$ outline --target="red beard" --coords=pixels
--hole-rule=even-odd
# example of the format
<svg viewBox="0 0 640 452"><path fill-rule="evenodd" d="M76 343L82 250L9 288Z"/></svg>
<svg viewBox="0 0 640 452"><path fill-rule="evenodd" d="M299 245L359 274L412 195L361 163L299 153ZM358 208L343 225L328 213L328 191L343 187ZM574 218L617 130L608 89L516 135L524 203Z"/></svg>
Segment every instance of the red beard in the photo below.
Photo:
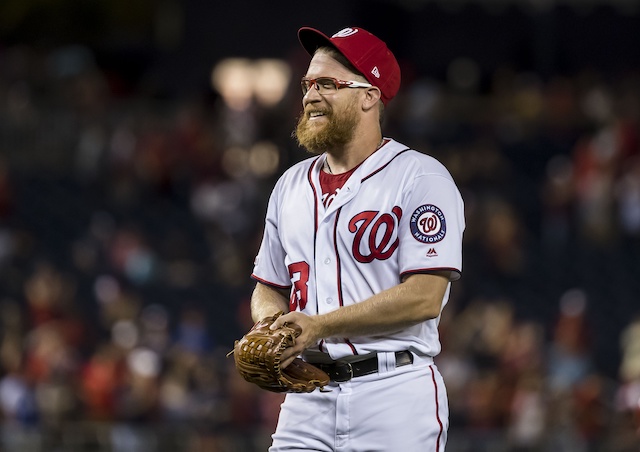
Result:
<svg viewBox="0 0 640 452"><path fill-rule="evenodd" d="M356 127L359 121L357 113L357 108L355 103L349 103L347 107L341 112L337 112L333 109L321 110L311 108L301 113L296 129L293 134L299 144L305 148L311 153L316 154L320 154L345 145L349 143L353 138ZM328 120L323 125L316 125L309 119L309 115L312 111L315 112L319 111L325 114L324 118Z"/></svg>

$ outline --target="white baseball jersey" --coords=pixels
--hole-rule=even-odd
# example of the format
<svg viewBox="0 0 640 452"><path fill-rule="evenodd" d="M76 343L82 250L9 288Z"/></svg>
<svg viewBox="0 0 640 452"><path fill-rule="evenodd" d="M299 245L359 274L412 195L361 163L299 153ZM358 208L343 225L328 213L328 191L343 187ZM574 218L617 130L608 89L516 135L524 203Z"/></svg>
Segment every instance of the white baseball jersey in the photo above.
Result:
<svg viewBox="0 0 640 452"><path fill-rule="evenodd" d="M434 158L418 152L388 138L386 143L359 165L325 209L319 179L326 155L315 156L292 166L279 179L271 195L267 211L263 240L256 259L252 277L258 281L277 288L291 288L290 309L301 311L310 315L326 313L367 299L375 294L398 284L405 275L445 270L451 271L451 280L459 279L462 269L462 235L465 226L463 200L451 176L445 167ZM441 351L437 333L439 317L408 328L373 337L326 338L304 356L311 360L314 353L327 353L334 359L374 352L388 352L410 350L419 355L433 357ZM447 305L450 283L441 306Z"/></svg>

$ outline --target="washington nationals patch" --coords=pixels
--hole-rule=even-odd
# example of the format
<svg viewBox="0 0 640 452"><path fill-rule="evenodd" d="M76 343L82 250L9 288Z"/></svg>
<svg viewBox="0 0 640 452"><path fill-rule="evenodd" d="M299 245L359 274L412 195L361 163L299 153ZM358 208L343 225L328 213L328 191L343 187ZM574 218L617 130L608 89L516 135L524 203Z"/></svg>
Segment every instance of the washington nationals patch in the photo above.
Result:
<svg viewBox="0 0 640 452"><path fill-rule="evenodd" d="M417 240L424 243L435 243L440 241L445 237L446 231L446 223L444 214L437 206L430 204L419 206L413 213L410 220L410 226L413 237Z"/></svg>

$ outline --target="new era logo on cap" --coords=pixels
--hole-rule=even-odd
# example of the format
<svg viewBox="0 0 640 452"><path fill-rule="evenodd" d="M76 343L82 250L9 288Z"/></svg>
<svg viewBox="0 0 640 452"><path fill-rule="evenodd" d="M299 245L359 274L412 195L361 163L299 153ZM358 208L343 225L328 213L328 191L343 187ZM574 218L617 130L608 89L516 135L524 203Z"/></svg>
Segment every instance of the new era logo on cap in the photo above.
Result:
<svg viewBox="0 0 640 452"><path fill-rule="evenodd" d="M399 65L395 57L384 42L369 32L361 28L351 27L340 30L330 38L318 30L304 26L298 32L298 37L302 45L309 54L313 55L318 47L327 46L334 47L347 58L360 73L373 85L380 89L382 102L386 104L398 93L401 77Z"/></svg>

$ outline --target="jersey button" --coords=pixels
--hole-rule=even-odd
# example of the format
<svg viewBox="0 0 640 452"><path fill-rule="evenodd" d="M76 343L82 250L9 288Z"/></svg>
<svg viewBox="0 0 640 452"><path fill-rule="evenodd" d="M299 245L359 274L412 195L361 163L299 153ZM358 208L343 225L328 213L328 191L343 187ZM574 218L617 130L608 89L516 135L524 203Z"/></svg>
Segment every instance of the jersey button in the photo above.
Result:
<svg viewBox="0 0 640 452"><path fill-rule="evenodd" d="M331 259L330 258L326 258L324 261L325 264L329 264L331 263Z"/></svg>
<svg viewBox="0 0 640 452"><path fill-rule="evenodd" d="M328 304L332 304L333 302L333 298L329 297L326 300L326 301Z"/></svg>

